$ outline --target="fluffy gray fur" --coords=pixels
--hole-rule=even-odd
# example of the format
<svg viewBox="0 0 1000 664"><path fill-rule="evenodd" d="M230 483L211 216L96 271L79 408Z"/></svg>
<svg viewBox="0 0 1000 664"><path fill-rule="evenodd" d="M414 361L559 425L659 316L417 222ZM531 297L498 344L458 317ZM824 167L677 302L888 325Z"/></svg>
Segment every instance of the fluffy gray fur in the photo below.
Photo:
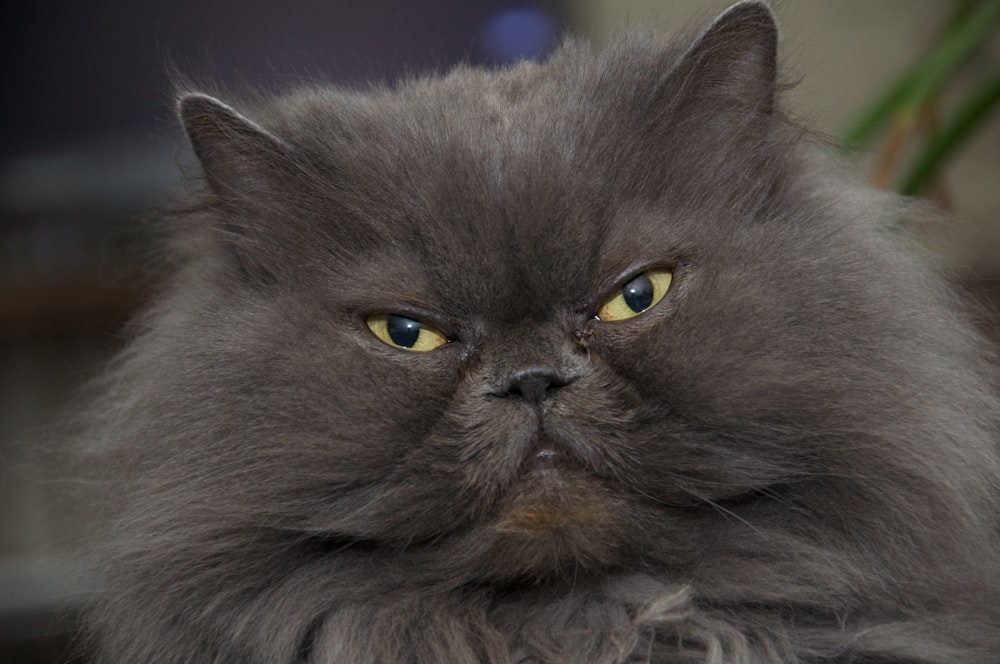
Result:
<svg viewBox="0 0 1000 664"><path fill-rule="evenodd" d="M766 5L748 1L731 8L699 36L665 43L633 36L598 52L572 39L545 62L494 71L467 68L363 92L317 87L237 110L203 94L181 96L180 115L204 176L169 222L174 271L99 388L83 437L113 509L102 555L102 592L89 617L99 662L165 664L493 663L996 664L1000 647L998 403L987 353L951 290L887 226L906 212L899 200L857 186L819 158L809 136L780 113L776 82L776 27ZM674 284L662 302L627 322L601 322L594 312L628 278L653 267L673 270ZM366 316L399 311L441 330L452 342L425 354L391 348L368 331ZM550 385L538 399L511 387L526 367L541 371Z"/></svg>

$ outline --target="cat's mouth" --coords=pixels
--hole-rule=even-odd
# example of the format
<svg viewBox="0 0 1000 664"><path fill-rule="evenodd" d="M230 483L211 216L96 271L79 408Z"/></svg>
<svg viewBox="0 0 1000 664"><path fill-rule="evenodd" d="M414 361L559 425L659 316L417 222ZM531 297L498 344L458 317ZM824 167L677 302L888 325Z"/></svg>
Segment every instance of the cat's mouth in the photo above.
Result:
<svg viewBox="0 0 1000 664"><path fill-rule="evenodd" d="M547 448L541 447L531 459L528 470L519 480L504 502L492 527L492 543L489 547L488 564L489 576L511 578L528 575L533 578L548 578L560 576L569 570L600 569L615 564L627 520L621 498L616 498L605 484L593 475L571 465L560 465L570 457L564 454L549 454Z"/></svg>
<svg viewBox="0 0 1000 664"><path fill-rule="evenodd" d="M550 536L596 527L610 519L605 501L594 495L604 493L598 482L576 469L557 468L551 459L545 458L536 463L518 484L507 502L495 527L497 532L530 536Z"/></svg>
<svg viewBox="0 0 1000 664"><path fill-rule="evenodd" d="M521 473L528 475L542 473L552 474L572 470L579 470L581 466L575 455L562 444L556 442L547 437L541 437L532 444L524 458L521 468Z"/></svg>
<svg viewBox="0 0 1000 664"><path fill-rule="evenodd" d="M490 531L493 540L488 558L491 576L518 577L527 574L534 578L557 576L567 569L602 568L614 563L615 554L623 537L627 511L623 498L596 474L589 470L577 450L570 444L540 432L526 449L516 477L498 506Z"/></svg>
<svg viewBox="0 0 1000 664"><path fill-rule="evenodd" d="M594 526L605 521L608 517L605 504L611 499L610 492L601 478L588 467L583 458L582 451L568 441L549 433L543 424L525 447L522 460L509 493L503 504L497 527L498 532L532 534L543 534Z"/></svg>

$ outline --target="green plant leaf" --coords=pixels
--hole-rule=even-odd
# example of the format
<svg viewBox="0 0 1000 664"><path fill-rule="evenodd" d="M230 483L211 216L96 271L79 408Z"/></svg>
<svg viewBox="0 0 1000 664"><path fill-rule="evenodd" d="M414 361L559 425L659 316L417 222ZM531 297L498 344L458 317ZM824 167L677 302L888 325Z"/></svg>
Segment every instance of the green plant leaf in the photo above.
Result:
<svg viewBox="0 0 1000 664"><path fill-rule="evenodd" d="M917 194L936 173L944 162L983 122L1000 103L1000 70L997 70L989 79L975 89L958 108L951 119L938 135L921 153L912 167L903 179L900 188L901 193L908 195Z"/></svg>
<svg viewBox="0 0 1000 664"><path fill-rule="evenodd" d="M890 118L895 116L904 122L916 117L922 106L938 93L954 72L993 32L1000 23L1000 0L986 0L979 3L961 3L950 21L950 26L927 54L923 57L879 98L845 133L843 146L846 151L856 150L872 139L877 132Z"/></svg>

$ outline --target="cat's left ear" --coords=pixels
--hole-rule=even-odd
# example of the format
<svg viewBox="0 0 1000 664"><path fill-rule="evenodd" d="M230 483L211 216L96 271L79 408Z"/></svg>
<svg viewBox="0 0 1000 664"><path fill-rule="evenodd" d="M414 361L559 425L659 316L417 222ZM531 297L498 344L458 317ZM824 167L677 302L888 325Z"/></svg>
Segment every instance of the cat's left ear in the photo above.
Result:
<svg viewBox="0 0 1000 664"><path fill-rule="evenodd" d="M679 98L682 108L689 113L699 114L706 118L717 118L721 115L737 115L745 121L753 116L770 115L774 108L776 91L778 31L774 15L768 5L757 0L748 0L732 6L713 22L681 58L669 77L668 86Z"/></svg>

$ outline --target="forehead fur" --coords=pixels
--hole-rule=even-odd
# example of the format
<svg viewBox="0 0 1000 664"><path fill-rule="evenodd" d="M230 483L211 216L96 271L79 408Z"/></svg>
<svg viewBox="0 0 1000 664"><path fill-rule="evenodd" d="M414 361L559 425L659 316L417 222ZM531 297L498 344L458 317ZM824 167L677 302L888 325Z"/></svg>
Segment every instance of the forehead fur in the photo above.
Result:
<svg viewBox="0 0 1000 664"><path fill-rule="evenodd" d="M715 228L694 221L717 215L712 206L759 205L780 171L789 144L780 115L769 114L764 127L749 126L745 118L759 113L753 108L726 115L718 97L698 101L689 78L676 73L691 45L689 41L661 42L635 36L601 52L570 39L546 62L496 71L459 67L444 77L414 79L393 87L358 92L318 88L294 93L252 113L257 121L290 148L294 165L274 170L284 176L274 195L290 199L285 207L306 218L311 247L326 245L321 261L342 249L342 264L355 272L358 258L382 260L379 271L387 283L407 283L417 290L452 289L440 298L455 301L455 292L475 292L496 307L498 284L519 298L525 289L537 293L533 300L547 306L576 302L643 252L663 255L698 234L711 244ZM288 219L270 219L266 233L289 236L299 231ZM350 244L361 230L375 238L364 250ZM692 98L704 108L686 108L680 101ZM537 299L543 286L550 298Z"/></svg>

